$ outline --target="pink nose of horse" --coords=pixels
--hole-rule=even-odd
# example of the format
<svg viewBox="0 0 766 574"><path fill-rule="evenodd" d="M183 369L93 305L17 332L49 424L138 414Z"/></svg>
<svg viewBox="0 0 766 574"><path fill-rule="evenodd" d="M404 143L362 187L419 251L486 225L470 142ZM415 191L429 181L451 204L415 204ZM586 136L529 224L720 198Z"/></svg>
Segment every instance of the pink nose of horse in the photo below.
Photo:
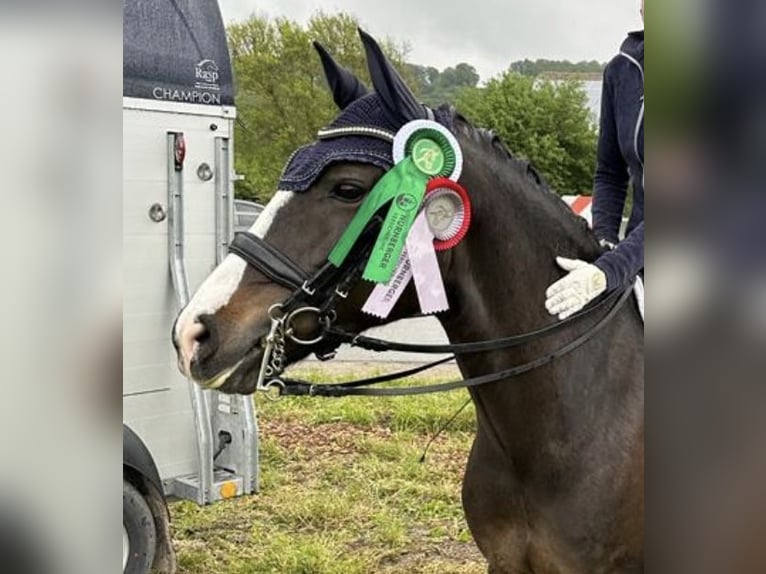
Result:
<svg viewBox="0 0 766 574"><path fill-rule="evenodd" d="M208 330L201 322L195 322L185 326L178 335L178 345L181 357L180 356L184 372L187 376L191 376L191 364L203 343L208 335Z"/></svg>

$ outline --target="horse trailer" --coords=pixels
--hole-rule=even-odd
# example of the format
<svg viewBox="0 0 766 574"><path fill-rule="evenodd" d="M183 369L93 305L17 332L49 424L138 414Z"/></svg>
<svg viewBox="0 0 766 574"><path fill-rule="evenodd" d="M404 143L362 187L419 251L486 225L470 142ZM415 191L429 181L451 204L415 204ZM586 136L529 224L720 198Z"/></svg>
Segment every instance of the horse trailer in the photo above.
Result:
<svg viewBox="0 0 766 574"><path fill-rule="evenodd" d="M142 574L149 571L174 572L175 560L171 544L166 497L184 498L205 504L258 491L258 435L252 398L207 391L183 378L178 370L170 336L174 318L193 290L225 256L234 231L233 162L234 103L232 70L223 22L216 0L144 2L140 0L124 0L123 111L123 259L124 271L123 352L123 572Z"/></svg>

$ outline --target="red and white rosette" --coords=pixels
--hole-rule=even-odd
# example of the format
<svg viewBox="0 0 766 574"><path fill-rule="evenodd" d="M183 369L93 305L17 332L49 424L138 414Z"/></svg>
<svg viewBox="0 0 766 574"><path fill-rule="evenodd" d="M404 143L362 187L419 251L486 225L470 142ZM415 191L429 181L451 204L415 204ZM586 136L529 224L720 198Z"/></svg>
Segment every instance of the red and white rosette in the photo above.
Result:
<svg viewBox="0 0 766 574"><path fill-rule="evenodd" d="M457 182L447 178L438 178L429 182L423 206L408 235L405 248L402 254L393 277L387 284L376 285L363 308L364 312L383 319L387 318L409 283L414 281L421 311L425 315L446 311L449 307L436 253L456 246L465 236L471 223L471 206L468 194Z"/></svg>
<svg viewBox="0 0 766 574"><path fill-rule="evenodd" d="M438 251L448 250L459 244L465 236L470 226L472 214L470 199L466 190L457 182L447 178L437 178L429 182L426 193L423 210L430 229L434 237L434 248Z"/></svg>

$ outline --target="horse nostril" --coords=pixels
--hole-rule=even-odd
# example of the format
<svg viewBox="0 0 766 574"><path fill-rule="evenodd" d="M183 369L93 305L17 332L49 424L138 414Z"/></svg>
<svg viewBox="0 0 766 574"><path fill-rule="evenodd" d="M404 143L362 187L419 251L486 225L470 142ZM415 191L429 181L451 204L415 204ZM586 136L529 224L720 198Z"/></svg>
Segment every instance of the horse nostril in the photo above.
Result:
<svg viewBox="0 0 766 574"><path fill-rule="evenodd" d="M211 316L201 316L189 325L184 327L179 334L178 340L179 352L182 368L186 375L190 377L193 364L199 364L214 355L217 349L217 336Z"/></svg>
<svg viewBox="0 0 766 574"><path fill-rule="evenodd" d="M206 328L204 324L201 324L202 329L198 331L195 337L195 342L200 345L204 345L210 338L210 331Z"/></svg>
<svg viewBox="0 0 766 574"><path fill-rule="evenodd" d="M203 361L215 354L217 347L217 339L215 326L211 316L204 315L197 318L196 324L197 328L194 334L194 349L193 358L197 361Z"/></svg>

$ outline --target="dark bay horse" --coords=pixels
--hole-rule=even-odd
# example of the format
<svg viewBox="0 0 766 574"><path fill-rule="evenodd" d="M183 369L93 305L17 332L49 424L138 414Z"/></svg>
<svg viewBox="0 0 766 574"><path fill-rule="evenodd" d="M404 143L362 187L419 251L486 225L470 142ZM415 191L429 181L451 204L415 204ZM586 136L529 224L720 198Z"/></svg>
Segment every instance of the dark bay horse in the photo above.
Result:
<svg viewBox="0 0 766 574"><path fill-rule="evenodd" d="M477 433L467 465L463 487L463 503L468 524L493 573L547 573L566 574L628 573L643 572L643 325L634 304L625 304L595 336L572 352L520 376L470 389L477 413ZM358 124L367 116L366 128L390 130L419 117L435 118L455 134L465 158L460 182L472 197L473 223L462 244L437 254L451 307L437 316L452 343L492 339L532 331L556 321L544 310L544 289L562 274L553 261L557 255L594 261L601 250L586 224L546 187L528 164L515 158L491 133L474 127L452 109L429 110L419 105L372 39L362 33L375 90L374 94L320 50L335 100L343 111L333 126L349 126L348 117ZM173 334L182 371L204 385L229 393L253 393L264 352L263 341L270 328L269 308L289 298L291 290L273 276L232 253L206 280L179 317ZM311 157L305 189L279 190L251 232L308 273L320 269L365 196L388 169L383 152L364 153L381 143L357 133L349 149L360 154L338 160L319 156L338 152L320 142L307 150ZM497 372L542 356L576 338L593 326L599 317L587 316L561 330L516 348L461 355L456 358L464 378ZM360 279L336 308L335 325L356 332L381 322L360 311L372 285ZM411 285L387 321L417 315L419 307ZM313 350L312 346L286 345L287 362L295 362ZM308 317L295 327L308 332L317 328ZM287 189L298 180L283 176Z"/></svg>

